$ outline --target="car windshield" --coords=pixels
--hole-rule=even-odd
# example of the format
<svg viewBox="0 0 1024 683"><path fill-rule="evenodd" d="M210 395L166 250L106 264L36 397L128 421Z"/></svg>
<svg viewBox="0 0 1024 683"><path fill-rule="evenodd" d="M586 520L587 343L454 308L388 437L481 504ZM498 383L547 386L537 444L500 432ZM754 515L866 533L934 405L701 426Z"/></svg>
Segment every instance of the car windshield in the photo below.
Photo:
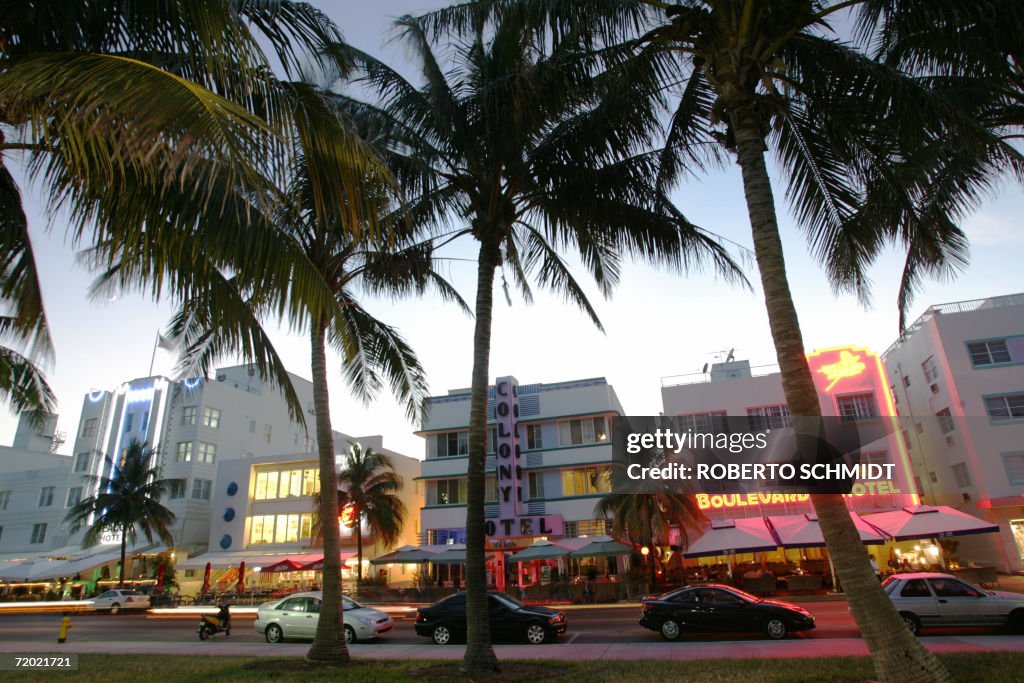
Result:
<svg viewBox="0 0 1024 683"><path fill-rule="evenodd" d="M492 593L491 595L499 601L504 603L508 606L518 609L525 606L523 603L512 597L504 594Z"/></svg>
<svg viewBox="0 0 1024 683"><path fill-rule="evenodd" d="M343 611L347 611L362 608L362 605L358 603L354 600L347 596L342 596Z"/></svg>

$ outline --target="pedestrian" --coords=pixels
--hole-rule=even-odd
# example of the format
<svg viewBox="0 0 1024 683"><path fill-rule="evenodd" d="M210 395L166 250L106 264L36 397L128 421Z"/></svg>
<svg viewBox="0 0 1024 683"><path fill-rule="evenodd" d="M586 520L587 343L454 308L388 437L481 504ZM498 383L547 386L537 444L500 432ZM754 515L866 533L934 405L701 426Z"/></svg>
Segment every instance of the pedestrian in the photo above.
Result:
<svg viewBox="0 0 1024 683"><path fill-rule="evenodd" d="M874 556L869 556L869 560L871 567L877 578L881 579L881 573L880 568Z"/></svg>

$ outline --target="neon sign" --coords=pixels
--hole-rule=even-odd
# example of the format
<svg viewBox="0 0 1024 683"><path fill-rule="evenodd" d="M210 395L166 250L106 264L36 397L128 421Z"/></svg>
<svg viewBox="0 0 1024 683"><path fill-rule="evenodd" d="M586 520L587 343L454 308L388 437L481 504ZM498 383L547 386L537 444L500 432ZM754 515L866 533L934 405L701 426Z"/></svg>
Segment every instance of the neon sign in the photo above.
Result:
<svg viewBox="0 0 1024 683"><path fill-rule="evenodd" d="M865 371L866 366L859 356L855 355L847 350L840 351L839 361L825 365L818 369L817 372L825 375L830 382L824 391L831 391L836 384L843 379L859 375Z"/></svg>
<svg viewBox="0 0 1024 683"><path fill-rule="evenodd" d="M746 507L754 507L770 505L782 505L790 503L803 503L810 499L810 494L792 494L761 492L742 494L713 494L699 493L695 495L697 505L701 510ZM849 494L843 494L845 498L869 496L896 495L903 493L894 481L866 481L854 483Z"/></svg>
<svg viewBox="0 0 1024 683"><path fill-rule="evenodd" d="M344 507L339 518L339 522L343 527L351 529L355 527L356 523L356 516L355 507L352 503Z"/></svg>

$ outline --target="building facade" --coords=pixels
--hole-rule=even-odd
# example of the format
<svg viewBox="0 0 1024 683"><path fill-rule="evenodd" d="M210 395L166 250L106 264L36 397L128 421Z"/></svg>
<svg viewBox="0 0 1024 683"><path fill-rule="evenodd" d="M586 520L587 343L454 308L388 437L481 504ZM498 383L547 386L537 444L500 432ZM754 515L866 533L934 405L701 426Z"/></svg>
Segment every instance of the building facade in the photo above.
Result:
<svg viewBox="0 0 1024 683"><path fill-rule="evenodd" d="M994 564L1002 571L1024 570L1024 293L932 306L883 354L889 382L907 430L913 470L926 503L948 505L999 524L1000 533L958 538L960 562L971 560L981 564Z"/></svg>

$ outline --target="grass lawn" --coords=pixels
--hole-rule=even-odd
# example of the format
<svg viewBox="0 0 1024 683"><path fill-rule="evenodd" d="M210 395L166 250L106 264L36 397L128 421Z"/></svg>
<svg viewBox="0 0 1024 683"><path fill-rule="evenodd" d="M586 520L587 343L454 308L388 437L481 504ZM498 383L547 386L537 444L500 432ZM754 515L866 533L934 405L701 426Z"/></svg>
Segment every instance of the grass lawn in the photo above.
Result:
<svg viewBox="0 0 1024 683"><path fill-rule="evenodd" d="M344 681L348 683L370 683L398 681L465 681L457 674L457 664L420 661L401 662L360 660L345 668L310 668L300 659L263 659L205 656L199 657L82 655L78 672L0 672L0 681L48 681L159 683L203 681L229 682L238 681ZM625 662L601 661L565 662L503 662L504 673L487 681L516 681L565 680L592 683L614 683L681 680L738 683L811 682L828 681L848 683L872 680L872 670L868 658L826 658L822 659L725 660ZM962 653L940 656L958 681L1020 681L1024 663L1024 653L989 652L985 653Z"/></svg>

